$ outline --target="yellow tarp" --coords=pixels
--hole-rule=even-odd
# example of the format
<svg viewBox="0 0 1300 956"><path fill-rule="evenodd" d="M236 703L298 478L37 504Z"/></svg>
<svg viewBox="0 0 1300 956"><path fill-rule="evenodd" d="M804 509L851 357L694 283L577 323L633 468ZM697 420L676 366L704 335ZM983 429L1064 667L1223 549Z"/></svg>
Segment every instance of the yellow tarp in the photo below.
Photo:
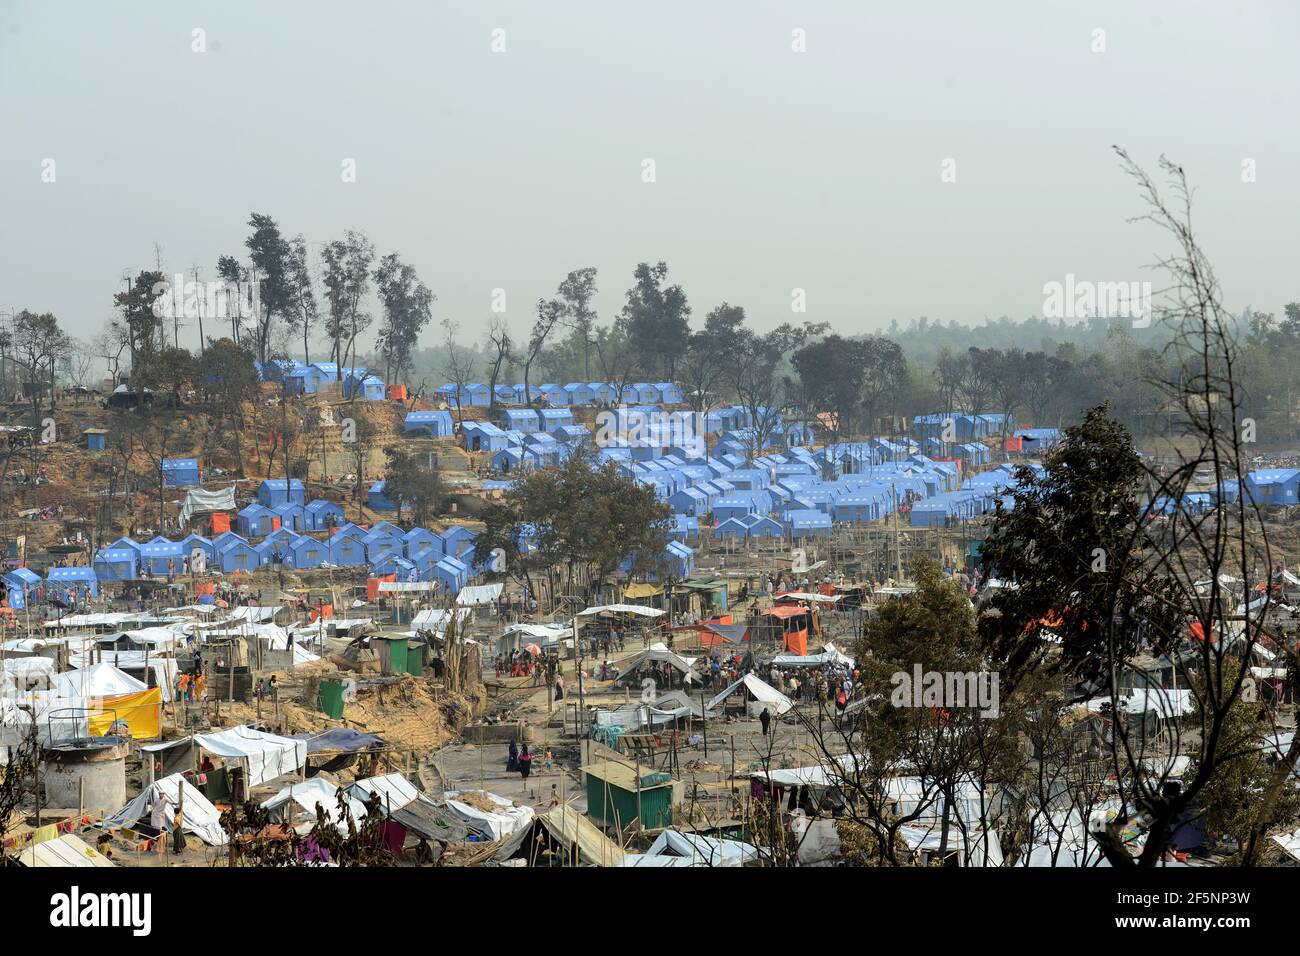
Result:
<svg viewBox="0 0 1300 956"><path fill-rule="evenodd" d="M663 593L662 588L648 583L633 582L627 585L624 591L624 597L628 599L633 599L653 597L659 596Z"/></svg>
<svg viewBox="0 0 1300 956"><path fill-rule="evenodd" d="M161 735L161 689L156 687L136 693L91 699L93 711L88 717L89 731L92 736L107 735L114 721L126 721L134 739L152 739Z"/></svg>

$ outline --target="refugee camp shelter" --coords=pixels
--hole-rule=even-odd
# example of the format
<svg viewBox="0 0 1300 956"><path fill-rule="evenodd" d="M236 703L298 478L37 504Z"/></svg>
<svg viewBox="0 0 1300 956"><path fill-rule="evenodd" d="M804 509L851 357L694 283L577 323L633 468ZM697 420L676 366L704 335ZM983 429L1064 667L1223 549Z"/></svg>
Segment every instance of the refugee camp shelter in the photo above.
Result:
<svg viewBox="0 0 1300 956"><path fill-rule="evenodd" d="M197 459L191 458L184 459L164 459L160 465L164 486L169 487L183 487L196 486L200 484L200 472Z"/></svg>
<svg viewBox="0 0 1300 956"><path fill-rule="evenodd" d="M639 777L636 767L618 760L595 760L583 767L589 816L595 821L623 829L634 823L638 829L648 830L672 826L672 811L673 779L669 773L642 768Z"/></svg>
<svg viewBox="0 0 1300 956"><path fill-rule="evenodd" d="M139 554L138 549L125 547L109 547L100 549L96 554L93 564L97 577L105 581L127 581L136 579L138 575Z"/></svg>
<svg viewBox="0 0 1300 956"><path fill-rule="evenodd" d="M46 573L47 593L53 593L65 596L74 588L80 591L88 588L90 596L99 596L98 578L93 568L85 566L75 567L53 567Z"/></svg>
<svg viewBox="0 0 1300 956"><path fill-rule="evenodd" d="M446 410L433 410L429 411L416 411L408 412L404 420L403 431L406 436L425 436L434 438L449 437L454 434L453 420L450 412Z"/></svg>
<svg viewBox="0 0 1300 956"><path fill-rule="evenodd" d="M306 496L305 487L300 479L280 479L266 479L260 484L256 495L257 503L268 509L274 509L276 506L290 502L306 506Z"/></svg>
<svg viewBox="0 0 1300 956"><path fill-rule="evenodd" d="M345 513L343 507L334 502L323 499L316 499L306 505L304 511L304 531L323 531L342 525L345 521Z"/></svg>
<svg viewBox="0 0 1300 956"><path fill-rule="evenodd" d="M263 505L251 503L238 512L236 518L236 526L240 534L247 537L260 537L270 534L274 527L275 514Z"/></svg>

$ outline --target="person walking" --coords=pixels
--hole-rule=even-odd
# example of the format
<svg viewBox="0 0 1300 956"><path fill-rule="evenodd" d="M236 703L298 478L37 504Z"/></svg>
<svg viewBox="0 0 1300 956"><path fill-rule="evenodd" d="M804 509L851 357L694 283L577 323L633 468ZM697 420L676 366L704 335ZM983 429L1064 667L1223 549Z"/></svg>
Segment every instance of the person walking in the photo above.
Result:
<svg viewBox="0 0 1300 956"><path fill-rule="evenodd" d="M518 768L526 791L526 786L531 770L532 757L526 742L521 745L521 749L518 758Z"/></svg>
<svg viewBox="0 0 1300 956"><path fill-rule="evenodd" d="M769 729L771 718L770 710L765 706L759 716L762 729L762 733L765 737L769 735Z"/></svg>
<svg viewBox="0 0 1300 956"><path fill-rule="evenodd" d="M557 675L555 679L555 699L557 703L564 699L564 681L563 677Z"/></svg>

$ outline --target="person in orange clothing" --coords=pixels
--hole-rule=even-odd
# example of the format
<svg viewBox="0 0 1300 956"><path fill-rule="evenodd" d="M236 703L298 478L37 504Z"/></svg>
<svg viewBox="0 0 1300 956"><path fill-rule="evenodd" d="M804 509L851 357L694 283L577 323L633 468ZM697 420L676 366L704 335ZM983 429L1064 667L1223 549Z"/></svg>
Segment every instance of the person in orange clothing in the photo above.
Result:
<svg viewBox="0 0 1300 956"><path fill-rule="evenodd" d="M191 682L191 678L188 672L183 672L179 678L177 687L178 695L178 699L182 701L187 701Z"/></svg>

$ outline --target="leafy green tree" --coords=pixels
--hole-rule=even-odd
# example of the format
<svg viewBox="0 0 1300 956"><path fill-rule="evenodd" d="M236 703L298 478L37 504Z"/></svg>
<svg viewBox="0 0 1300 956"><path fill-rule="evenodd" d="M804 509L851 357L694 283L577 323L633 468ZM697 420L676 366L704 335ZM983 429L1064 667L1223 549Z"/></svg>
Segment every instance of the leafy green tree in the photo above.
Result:
<svg viewBox="0 0 1300 956"><path fill-rule="evenodd" d="M409 506L414 524L422 526L442 512L446 498L446 488L439 470L417 455L398 445L386 447L385 496L398 504L398 521L401 522L403 509Z"/></svg>

